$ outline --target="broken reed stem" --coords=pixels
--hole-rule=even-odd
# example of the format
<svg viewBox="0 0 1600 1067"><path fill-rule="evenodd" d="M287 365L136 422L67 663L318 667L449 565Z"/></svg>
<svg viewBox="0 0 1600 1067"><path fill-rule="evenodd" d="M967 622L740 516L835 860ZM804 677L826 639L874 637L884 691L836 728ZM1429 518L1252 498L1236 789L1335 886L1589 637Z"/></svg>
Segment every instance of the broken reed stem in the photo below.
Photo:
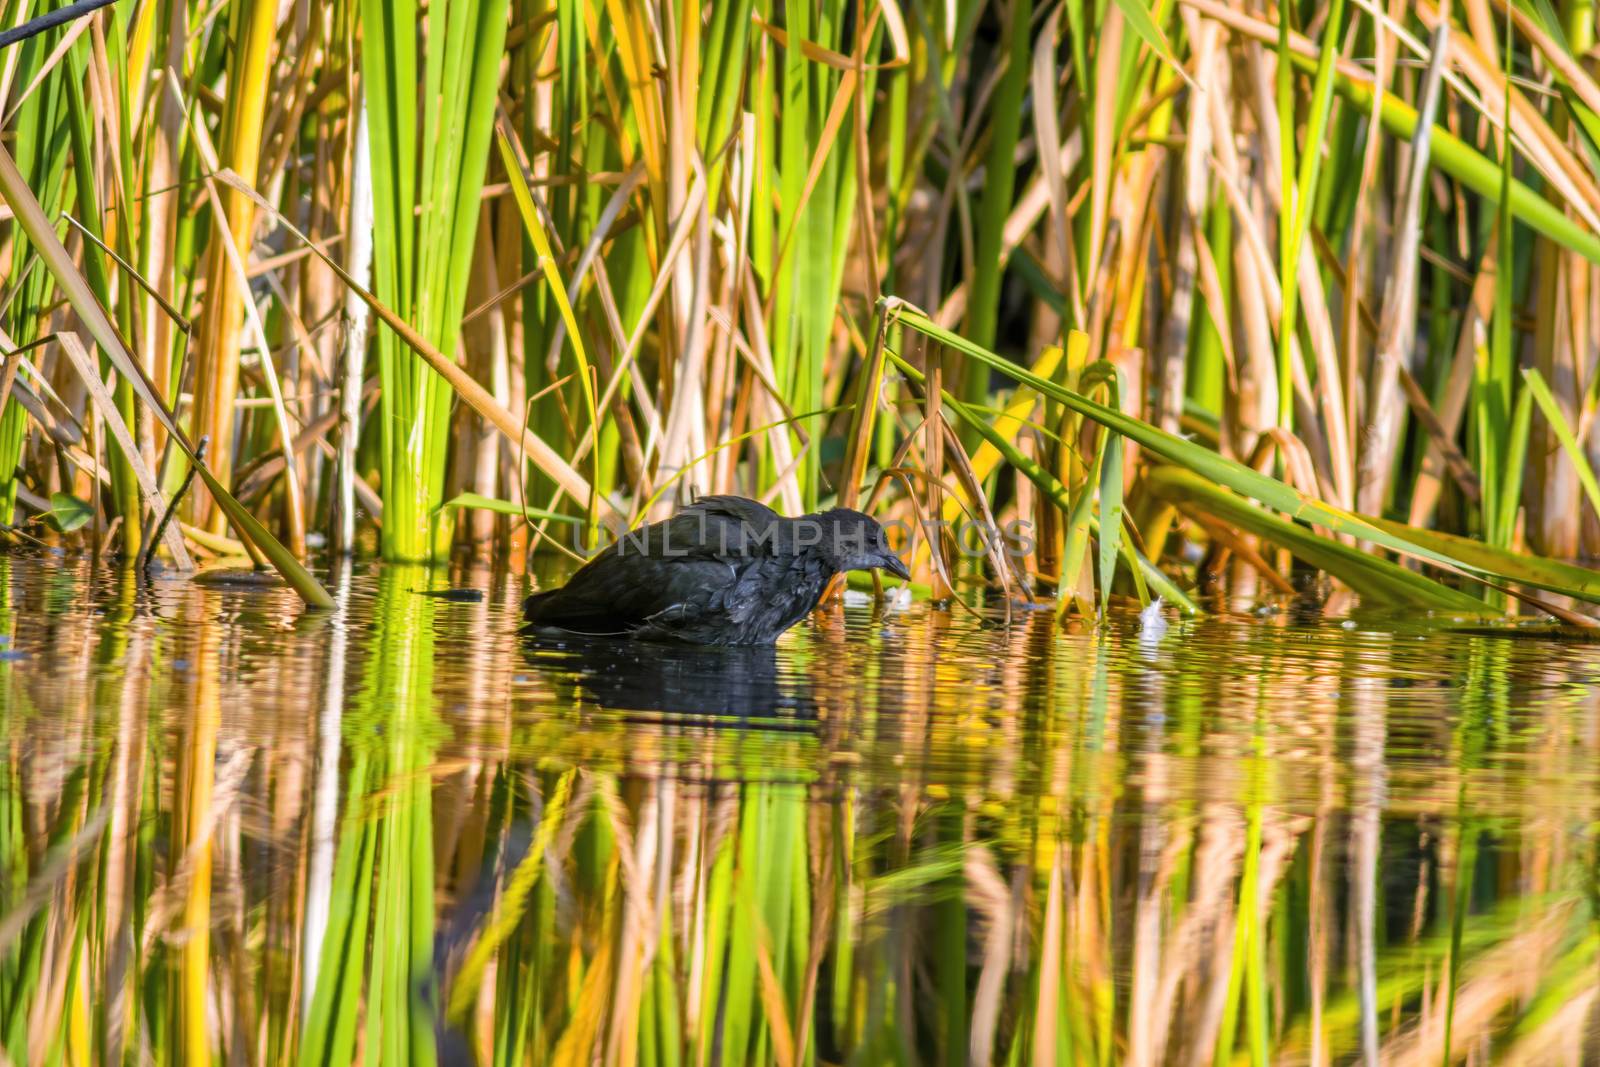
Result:
<svg viewBox="0 0 1600 1067"><path fill-rule="evenodd" d="M198 464L203 462L210 437L202 435L197 442L195 452L195 462L187 465L184 478L178 490L173 494L155 527L152 535L141 554L138 569L148 577L155 558L155 549L160 543L181 502L190 489L197 473Z"/></svg>

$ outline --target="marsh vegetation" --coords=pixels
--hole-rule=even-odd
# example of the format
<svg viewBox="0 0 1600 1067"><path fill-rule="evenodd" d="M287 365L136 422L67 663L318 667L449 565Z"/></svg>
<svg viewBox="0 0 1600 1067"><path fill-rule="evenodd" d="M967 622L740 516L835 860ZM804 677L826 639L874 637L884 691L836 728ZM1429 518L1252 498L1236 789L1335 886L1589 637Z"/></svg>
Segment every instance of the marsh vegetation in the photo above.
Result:
<svg viewBox="0 0 1600 1067"><path fill-rule="evenodd" d="M1600 406L1600 93L1594 0L802 0L117 0L0 49L0 709L10 755L0 787L0 1046L12 1062L725 1063L1590 1062L1596 1055L1596 708L1584 652L1600 591L1596 413ZM743 493L790 515L846 505L911 531L912 606L873 583L753 661L521 646L511 604L617 533L701 493ZM1023 527L1021 549L959 543L949 530ZM65 7L53 0L0 0L7 29ZM488 589L482 605L416 593ZM228 578L246 562L285 589Z"/></svg>

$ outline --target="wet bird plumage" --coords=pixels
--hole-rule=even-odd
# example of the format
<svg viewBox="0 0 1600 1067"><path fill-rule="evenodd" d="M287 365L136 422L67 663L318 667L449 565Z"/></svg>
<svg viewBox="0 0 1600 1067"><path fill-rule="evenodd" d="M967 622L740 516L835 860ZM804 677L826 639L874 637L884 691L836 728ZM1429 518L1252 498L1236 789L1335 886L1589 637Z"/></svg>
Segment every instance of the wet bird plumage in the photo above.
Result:
<svg viewBox="0 0 1600 1067"><path fill-rule="evenodd" d="M881 525L862 513L843 508L795 519L784 518L758 502L735 496L704 497L668 519L631 531L586 564L561 588L529 596L523 608L528 624L580 633L715 645L768 645L815 608L833 576L846 570L880 567L906 578L905 568L889 547Z"/></svg>

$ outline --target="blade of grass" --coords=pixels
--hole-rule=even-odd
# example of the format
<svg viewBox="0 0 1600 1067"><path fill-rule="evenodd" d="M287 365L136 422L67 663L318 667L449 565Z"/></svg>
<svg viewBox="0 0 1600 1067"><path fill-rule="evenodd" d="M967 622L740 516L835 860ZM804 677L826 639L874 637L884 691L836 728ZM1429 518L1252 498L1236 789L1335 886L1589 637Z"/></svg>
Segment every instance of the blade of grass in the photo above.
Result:
<svg viewBox="0 0 1600 1067"><path fill-rule="evenodd" d="M492 498L473 492L463 492L442 504L440 508L467 509L479 509L519 518L525 517L531 520L576 524L584 521L573 516L529 507L509 501Z"/></svg>
<svg viewBox="0 0 1600 1067"><path fill-rule="evenodd" d="M585 351L580 330L563 282L558 272L548 235L537 210L521 164L504 127L502 123L496 127L497 144L525 230L533 244L537 259L566 327L566 333L571 342L592 435L598 440L600 425L592 369ZM583 534L585 545L592 548L595 543L598 509L598 496L595 490L600 478L600 449L590 450L591 464L590 490L586 502L586 517Z"/></svg>
<svg viewBox="0 0 1600 1067"><path fill-rule="evenodd" d="M1481 600L1443 585L1382 558L1365 553L1352 546L1316 534L1302 526L1276 516L1190 472L1168 464L1154 467L1146 478L1147 489L1165 499L1192 504L1207 513L1290 550L1300 558L1339 579L1366 599L1385 604L1480 615L1486 607Z"/></svg>
<svg viewBox="0 0 1600 1067"><path fill-rule="evenodd" d="M1557 400L1536 367L1522 367L1524 384L1573 464L1586 495L1596 514L1600 517L1600 486L1586 453L1576 437Z"/></svg>
<svg viewBox="0 0 1600 1067"><path fill-rule="evenodd" d="M1365 520L1411 542L1430 547L1444 555L1477 563L1485 572L1497 574L1509 581L1592 602L1600 602L1600 572L1563 562L1512 551L1466 537L1417 527L1376 516L1362 516Z"/></svg>

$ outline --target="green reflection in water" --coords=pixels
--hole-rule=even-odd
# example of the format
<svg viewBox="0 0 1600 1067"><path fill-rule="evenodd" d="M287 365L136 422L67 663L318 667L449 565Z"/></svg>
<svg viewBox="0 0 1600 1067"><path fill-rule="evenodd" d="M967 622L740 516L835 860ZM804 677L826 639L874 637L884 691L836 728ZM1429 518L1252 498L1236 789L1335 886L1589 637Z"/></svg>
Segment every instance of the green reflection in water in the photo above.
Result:
<svg viewBox="0 0 1600 1067"><path fill-rule="evenodd" d="M379 574L369 655L360 692L342 725L349 761L344 814L328 900L328 923L320 950L321 962L300 1047L304 1063L347 1063L353 1059L358 1023L364 1022L363 1049L373 1062L430 1064L435 1061L434 866L431 768L441 729L433 709L435 601L411 591L429 586L427 571L398 565Z"/></svg>
<svg viewBox="0 0 1600 1067"><path fill-rule="evenodd" d="M138 585L57 562L0 556L0 722L9 755L0 784L0 1039L12 1063L345 1063L632 1064L1082 1064L1595 1062L1600 1050L1596 824L1600 808L1600 706L1588 647L1419 627L1203 621L1149 643L1123 622L1100 634L1057 633L1048 618L1025 618L1009 631L923 610L881 618L856 608L808 623L770 657L709 657L682 650L524 644L515 633L517 581L395 568L329 576L345 607L332 617L305 617L283 591ZM478 605L414 595L452 580L488 590Z"/></svg>

